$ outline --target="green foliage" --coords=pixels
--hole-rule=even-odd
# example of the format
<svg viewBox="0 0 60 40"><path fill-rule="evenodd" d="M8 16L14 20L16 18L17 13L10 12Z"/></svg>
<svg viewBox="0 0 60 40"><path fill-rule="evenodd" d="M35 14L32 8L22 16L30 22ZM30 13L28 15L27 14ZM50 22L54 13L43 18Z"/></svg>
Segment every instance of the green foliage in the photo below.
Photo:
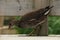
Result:
<svg viewBox="0 0 60 40"><path fill-rule="evenodd" d="M16 16L15 18L16 20L20 20L22 18L20 16Z"/></svg>
<svg viewBox="0 0 60 40"><path fill-rule="evenodd" d="M15 26L15 28L17 32L17 34L27 34L31 33L33 29L31 28L19 28Z"/></svg>
<svg viewBox="0 0 60 40"><path fill-rule="evenodd" d="M4 20L4 25L6 25L4 26L9 25L10 20Z"/></svg>
<svg viewBox="0 0 60 40"><path fill-rule="evenodd" d="M49 27L48 26L49 30L48 33L51 34L60 34L60 16L50 16L48 17Z"/></svg>

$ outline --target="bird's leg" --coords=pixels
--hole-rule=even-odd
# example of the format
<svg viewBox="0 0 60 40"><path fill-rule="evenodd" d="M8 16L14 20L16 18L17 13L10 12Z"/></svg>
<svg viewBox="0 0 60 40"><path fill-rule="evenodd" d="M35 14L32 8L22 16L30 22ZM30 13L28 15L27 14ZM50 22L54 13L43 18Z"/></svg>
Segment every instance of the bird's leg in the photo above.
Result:
<svg viewBox="0 0 60 40"><path fill-rule="evenodd" d="M38 27L37 25L29 35L30 36L39 36L39 33L41 29L41 25L38 25Z"/></svg>
<svg viewBox="0 0 60 40"><path fill-rule="evenodd" d="M29 35L29 36L33 36L36 35L34 36L39 36L39 33L41 30L42 25L40 24L42 24L46 21L44 20L40 22L35 25L33 30Z"/></svg>

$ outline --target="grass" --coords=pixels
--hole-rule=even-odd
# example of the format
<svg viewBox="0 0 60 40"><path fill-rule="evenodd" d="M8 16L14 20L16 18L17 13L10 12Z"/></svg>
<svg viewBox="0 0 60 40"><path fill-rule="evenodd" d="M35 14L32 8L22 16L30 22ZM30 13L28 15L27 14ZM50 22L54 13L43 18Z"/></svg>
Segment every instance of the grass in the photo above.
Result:
<svg viewBox="0 0 60 40"><path fill-rule="evenodd" d="M31 33L33 29L31 28L19 28L15 26L15 28L17 32L17 34L27 34Z"/></svg>
<svg viewBox="0 0 60 40"><path fill-rule="evenodd" d="M48 18L48 22L49 28L48 26L49 30L48 33L51 34L60 34L60 16L49 16Z"/></svg>

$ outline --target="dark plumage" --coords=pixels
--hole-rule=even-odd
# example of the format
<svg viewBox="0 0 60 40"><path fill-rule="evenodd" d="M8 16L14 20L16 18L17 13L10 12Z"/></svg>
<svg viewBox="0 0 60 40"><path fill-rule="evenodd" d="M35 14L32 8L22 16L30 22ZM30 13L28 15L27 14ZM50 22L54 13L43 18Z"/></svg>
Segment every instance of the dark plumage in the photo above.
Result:
<svg viewBox="0 0 60 40"><path fill-rule="evenodd" d="M46 12L54 6L51 7L47 6L49 7L42 8L36 11L28 13L23 16L22 16L21 20L17 21L15 21L14 25L16 23L17 26L23 28L27 28L31 27L44 20L47 14L45 15ZM10 27L11 25L13 23L10 23Z"/></svg>

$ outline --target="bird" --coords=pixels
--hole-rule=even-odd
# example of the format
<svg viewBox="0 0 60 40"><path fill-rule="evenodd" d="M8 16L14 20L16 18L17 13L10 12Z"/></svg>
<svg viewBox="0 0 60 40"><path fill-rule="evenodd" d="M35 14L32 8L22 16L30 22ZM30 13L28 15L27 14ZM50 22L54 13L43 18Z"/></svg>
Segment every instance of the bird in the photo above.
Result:
<svg viewBox="0 0 60 40"><path fill-rule="evenodd" d="M30 12L22 16L20 20L17 20L12 23L12 22L9 23L9 27L10 29L13 23L14 26L14 24L20 28L29 28L34 26L40 22L44 20L49 13L51 8L55 7L53 6L49 7L51 6L47 6L47 7L36 10L37 11Z"/></svg>

